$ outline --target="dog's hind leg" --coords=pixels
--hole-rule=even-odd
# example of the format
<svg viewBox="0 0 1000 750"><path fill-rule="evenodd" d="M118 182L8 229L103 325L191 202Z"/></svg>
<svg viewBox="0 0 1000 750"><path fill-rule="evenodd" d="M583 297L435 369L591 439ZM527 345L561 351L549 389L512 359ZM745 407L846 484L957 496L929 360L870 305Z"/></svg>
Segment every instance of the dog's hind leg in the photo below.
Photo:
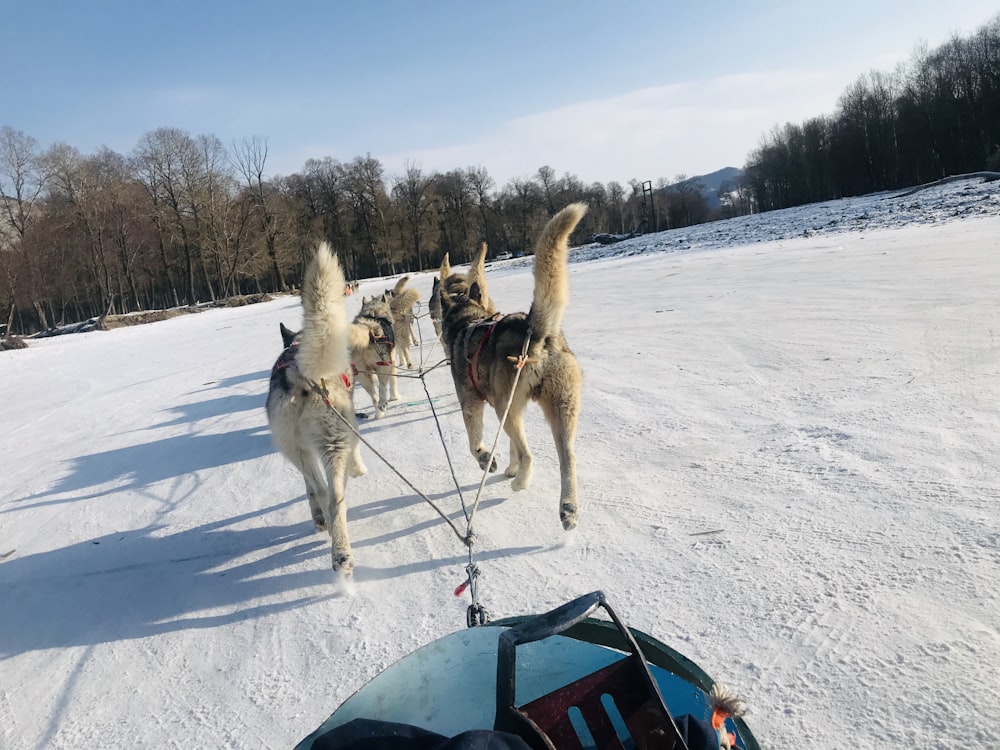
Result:
<svg viewBox="0 0 1000 750"><path fill-rule="evenodd" d="M579 392L571 390L567 393L543 393L539 401L541 407L552 432L559 461L561 478L561 487L559 513L564 530L571 530L577 525L579 513L574 445L579 411Z"/></svg>
<svg viewBox="0 0 1000 750"><path fill-rule="evenodd" d="M351 577L354 564L352 552L347 531L345 491L349 456L341 451L328 451L326 457L329 486L327 518L332 544L332 569L345 577Z"/></svg>
<svg viewBox="0 0 1000 750"><path fill-rule="evenodd" d="M370 372L364 371L359 372L357 377L365 391L366 391L372 400L373 404L376 408L376 416L378 416L377 409L378 411L379 398L377 393L373 375Z"/></svg>
<svg viewBox="0 0 1000 750"><path fill-rule="evenodd" d="M483 415L485 402L474 397L466 400L462 405L462 413L468 437L470 451L479 464L480 468L486 469L489 457L489 451L485 447L482 440L483 430ZM489 471L494 472L498 469L495 457L489 465Z"/></svg>
<svg viewBox="0 0 1000 750"><path fill-rule="evenodd" d="M360 449L361 445L360 441L355 443L355 445L351 455L351 459L349 463L349 473L351 477L355 478L363 476L367 473L367 468L362 461Z"/></svg>
<svg viewBox="0 0 1000 750"><path fill-rule="evenodd" d="M412 368L412 360L410 356L409 350L412 343L412 339L408 327L401 330L397 336L396 355L397 366L401 367Z"/></svg>
<svg viewBox="0 0 1000 750"><path fill-rule="evenodd" d="M528 447L524 429L523 412L515 413L513 407L508 414L504 429L509 439L510 447L510 462L505 472L506 476L514 478L512 485L513 491L520 491L528 488L531 482L533 458ZM498 410L498 418L502 418L502 410Z"/></svg>
<svg viewBox="0 0 1000 750"><path fill-rule="evenodd" d="M377 379L378 385L378 395L376 403L376 418L380 419L385 416L390 400L398 400L398 393L396 387L395 367L391 362L387 364L380 364L376 366Z"/></svg>
<svg viewBox="0 0 1000 750"><path fill-rule="evenodd" d="M307 497L313 522L318 531L325 531L327 527L323 506L327 493L327 488L323 470L318 457L311 453L302 452L298 457L297 465L305 481Z"/></svg>
<svg viewBox="0 0 1000 750"><path fill-rule="evenodd" d="M398 389L398 381L397 372L395 366L390 365L388 374L388 378L390 389L390 396L389 400L394 401L398 401L400 397Z"/></svg>

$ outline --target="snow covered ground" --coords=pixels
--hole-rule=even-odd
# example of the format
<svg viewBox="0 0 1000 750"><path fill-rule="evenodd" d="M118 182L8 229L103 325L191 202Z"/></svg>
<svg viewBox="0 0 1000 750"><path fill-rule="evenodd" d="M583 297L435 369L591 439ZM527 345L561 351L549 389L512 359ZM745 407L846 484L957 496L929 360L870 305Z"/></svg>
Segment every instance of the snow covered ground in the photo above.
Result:
<svg viewBox="0 0 1000 750"><path fill-rule="evenodd" d="M1000 747L1000 726L989 710L1000 703L1000 520L1000 183L956 182L901 198L885 194L733 220L574 251L565 331L585 371L585 404L577 441L582 507L580 528L568 538L557 521L558 474L550 436L536 407L528 412L528 436L536 457L535 484L523 494L491 475L476 520L481 602L497 617L539 612L600 587L627 622L678 649L749 699L748 722L765 748ZM290 748L374 674L417 647L463 627L468 597L452 594L465 577L466 550L435 513L365 448L368 476L349 482L349 526L357 563L355 596L343 596L331 582L328 540L313 531L299 476L271 447L263 406L269 370L280 349L278 323L299 324L299 301L290 297L259 305L210 311L144 326L45 339L0 357L0 748ZM464 518L444 454L450 452L467 504L480 484L445 367L425 376L446 440L442 447L420 380L406 379L387 419L362 423L365 438L456 520ZM526 309L531 296L530 258L490 267L490 291L502 311ZM419 359L433 365L443 356L424 317ZM426 299L432 276L411 277ZM362 294L390 285L368 281ZM355 403L371 413L365 393Z"/></svg>

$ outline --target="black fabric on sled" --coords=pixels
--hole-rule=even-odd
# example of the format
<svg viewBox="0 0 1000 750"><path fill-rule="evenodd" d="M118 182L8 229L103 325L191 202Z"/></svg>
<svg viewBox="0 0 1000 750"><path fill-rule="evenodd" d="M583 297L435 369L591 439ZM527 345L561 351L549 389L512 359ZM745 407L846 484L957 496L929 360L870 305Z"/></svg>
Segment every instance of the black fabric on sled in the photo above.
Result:
<svg viewBox="0 0 1000 750"><path fill-rule="evenodd" d="M531 750L525 741L515 735L487 730L470 730L450 738L410 725L366 719L355 719L318 736L311 745L312 750Z"/></svg>
<svg viewBox="0 0 1000 750"><path fill-rule="evenodd" d="M470 730L449 738L412 725L365 719L354 719L315 738L311 746L311 750L530 750L530 746L521 738L511 733L487 730ZM719 737L709 722L686 714L677 718L675 722L689 750L719 750Z"/></svg>
<svg viewBox="0 0 1000 750"><path fill-rule="evenodd" d="M675 723L689 750L719 750L720 743L718 734L712 726L711 722L693 717L689 714L685 714L675 719Z"/></svg>

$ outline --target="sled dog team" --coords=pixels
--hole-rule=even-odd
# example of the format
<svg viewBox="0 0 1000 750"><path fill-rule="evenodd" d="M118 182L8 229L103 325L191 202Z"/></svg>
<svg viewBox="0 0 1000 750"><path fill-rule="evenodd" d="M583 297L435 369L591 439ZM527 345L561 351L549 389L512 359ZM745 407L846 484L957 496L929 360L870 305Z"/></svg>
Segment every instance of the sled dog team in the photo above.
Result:
<svg viewBox="0 0 1000 750"><path fill-rule="evenodd" d="M413 339L413 308L420 296L404 276L393 289L362 301L360 312L349 322L345 305L345 279L339 261L324 242L307 268L302 287L303 324L297 333L280 325L284 349L272 368L266 410L275 446L302 474L315 527L331 535L333 569L346 578L352 574L353 557L346 527L346 478L364 475L352 395L354 375L373 400L376 418L384 417L390 401L399 399L395 366L413 367L409 352ZM509 463L505 471L515 491L529 487L533 462L524 431L524 411L529 401L537 401L550 427L560 466L559 516L566 531L577 526L578 504L574 443L581 398L582 372L560 329L569 300L567 265L569 237L587 209L583 203L571 204L552 217L537 240L534 258L534 294L529 312L499 313L489 295L485 271L486 244L465 275L452 272L447 255L434 282L428 307L436 332L447 354L471 452L482 469L497 470L483 442L483 411L488 402L500 419L510 403L504 429L509 439ZM525 354L520 376L514 363Z"/></svg>

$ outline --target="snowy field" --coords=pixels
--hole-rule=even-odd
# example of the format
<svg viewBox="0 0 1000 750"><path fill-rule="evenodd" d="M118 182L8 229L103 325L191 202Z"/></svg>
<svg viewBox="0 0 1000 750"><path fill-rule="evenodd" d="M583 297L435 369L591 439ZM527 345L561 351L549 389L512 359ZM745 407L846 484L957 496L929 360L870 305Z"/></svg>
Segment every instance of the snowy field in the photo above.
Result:
<svg viewBox="0 0 1000 750"><path fill-rule="evenodd" d="M537 408L528 410L527 430L536 459L534 486L516 495L498 475L489 477L476 518L481 601L496 618L538 612L600 587L627 622L676 648L748 698L748 722L765 748L1000 748L1000 724L990 712L1000 701L1000 183L955 182L906 197L880 195L733 220L574 251L565 331L586 373L578 445L581 527L567 536L557 520L558 472L550 435ZM278 322L299 325L299 299L290 296L260 305L214 310L138 327L36 340L25 350L0 353L0 748L290 748L376 673L423 644L463 627L469 597L452 594L465 575L466 551L440 517L365 448L369 475L348 483L348 521L357 565L355 595L339 594L329 569L329 541L313 530L298 473L272 449L263 407L270 368L280 349ZM446 443L442 446L420 379L406 379L386 419L361 423L364 437L455 520L464 520L444 451L450 453L467 504L480 484L446 367L425 375ZM529 258L490 266L490 292L502 312L528 308L532 285ZM431 366L443 357L425 317L416 358ZM432 276L410 277L426 300ZM392 283L368 281L360 291L369 295ZM356 406L371 413L368 396L357 393Z"/></svg>

